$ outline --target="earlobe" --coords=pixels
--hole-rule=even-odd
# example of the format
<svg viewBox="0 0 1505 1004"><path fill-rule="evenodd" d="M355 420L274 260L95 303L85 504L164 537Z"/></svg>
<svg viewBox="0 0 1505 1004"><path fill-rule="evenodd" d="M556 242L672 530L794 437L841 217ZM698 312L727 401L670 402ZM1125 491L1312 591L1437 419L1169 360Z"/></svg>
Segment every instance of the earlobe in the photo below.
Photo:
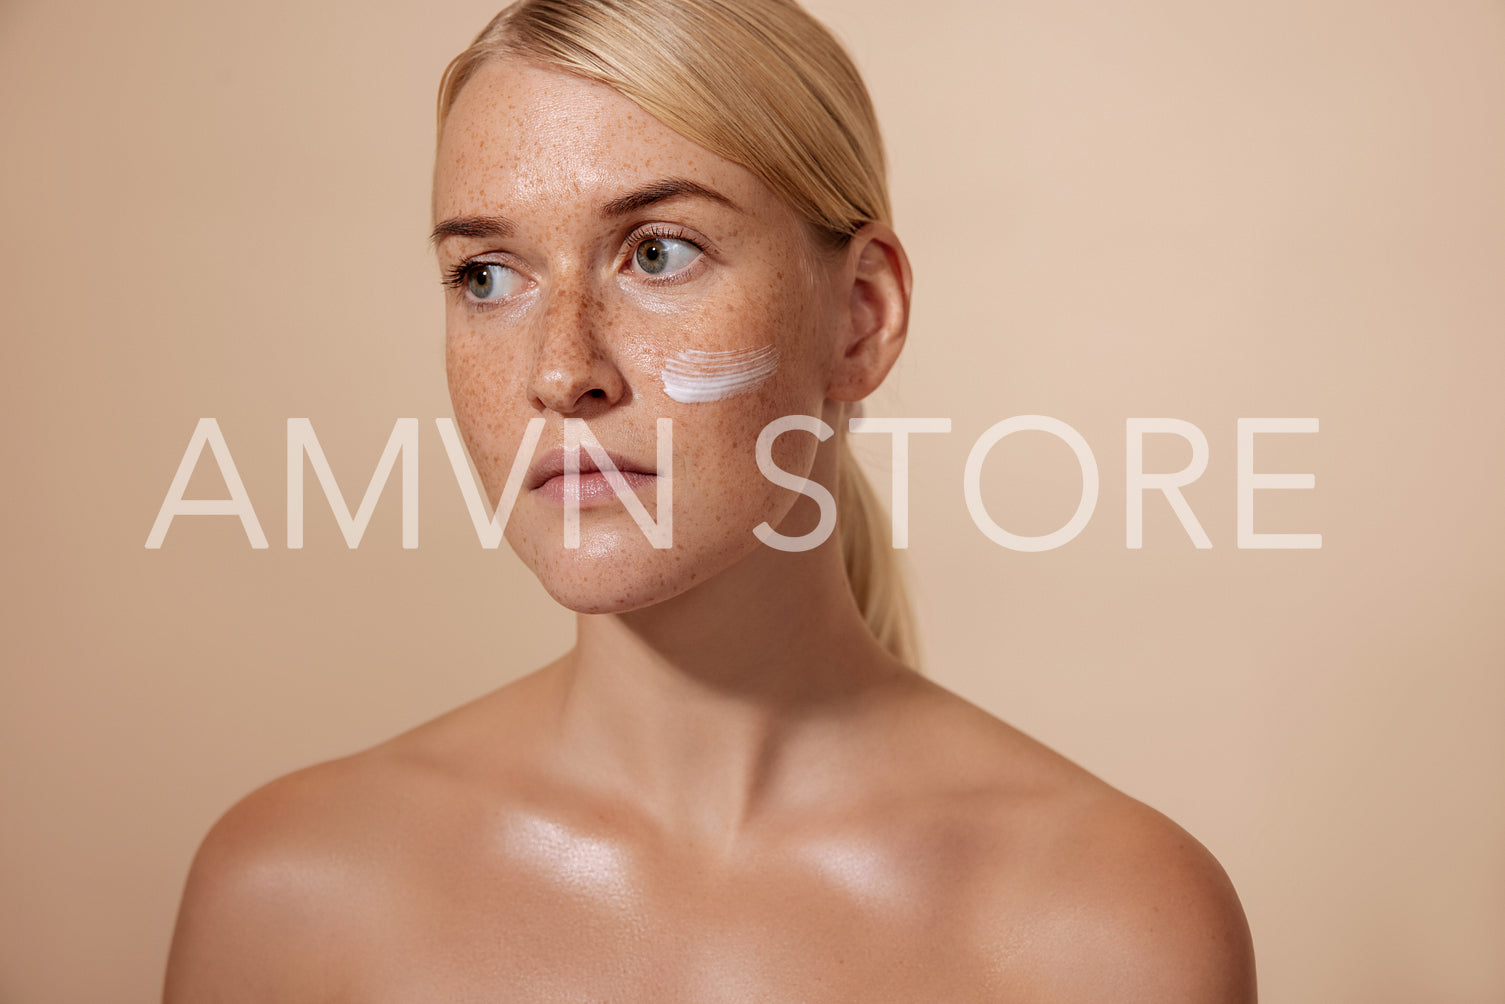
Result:
<svg viewBox="0 0 1505 1004"><path fill-rule="evenodd" d="M908 259L892 227L877 222L864 225L852 238L845 252L847 295L827 397L840 401L858 401L872 393L881 383L898 358L907 333L911 279Z"/></svg>

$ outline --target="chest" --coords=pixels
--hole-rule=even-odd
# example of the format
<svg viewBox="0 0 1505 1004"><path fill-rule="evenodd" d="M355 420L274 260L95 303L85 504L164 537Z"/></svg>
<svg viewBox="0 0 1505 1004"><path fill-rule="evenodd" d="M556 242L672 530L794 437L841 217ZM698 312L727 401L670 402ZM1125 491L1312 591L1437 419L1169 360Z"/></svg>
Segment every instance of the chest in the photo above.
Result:
<svg viewBox="0 0 1505 1004"><path fill-rule="evenodd" d="M571 871L493 873L407 895L373 928L368 960L352 998L370 1004L410 1004L512 1001L706 1001L999 1000L1007 965L963 922L964 902L947 902L941 891L849 873L844 880L805 868L766 867L754 875L634 875L577 856Z"/></svg>

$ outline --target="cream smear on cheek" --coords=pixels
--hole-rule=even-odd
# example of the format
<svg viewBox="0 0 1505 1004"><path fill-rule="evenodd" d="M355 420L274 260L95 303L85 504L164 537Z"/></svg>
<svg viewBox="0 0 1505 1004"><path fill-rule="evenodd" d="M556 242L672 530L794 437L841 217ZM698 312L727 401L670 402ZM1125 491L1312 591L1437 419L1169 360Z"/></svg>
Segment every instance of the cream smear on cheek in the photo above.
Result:
<svg viewBox="0 0 1505 1004"><path fill-rule="evenodd" d="M721 351L682 350L664 364L661 375L665 393L675 402L692 403L716 401L751 390L770 378L777 369L779 355L776 347L771 344L759 348Z"/></svg>

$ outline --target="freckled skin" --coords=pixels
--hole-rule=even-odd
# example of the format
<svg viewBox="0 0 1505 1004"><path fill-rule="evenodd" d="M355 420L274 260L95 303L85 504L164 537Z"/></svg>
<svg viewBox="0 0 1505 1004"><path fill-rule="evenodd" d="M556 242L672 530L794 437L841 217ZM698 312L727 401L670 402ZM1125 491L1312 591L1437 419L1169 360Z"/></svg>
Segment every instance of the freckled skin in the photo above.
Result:
<svg viewBox="0 0 1505 1004"><path fill-rule="evenodd" d="M785 279L787 271L811 272L818 267L797 217L747 170L709 155L610 90L541 71L490 67L461 92L441 142L436 173L435 218L501 214L519 225L512 239L450 239L438 247L441 266L503 250L528 287L502 304L477 304L455 290L448 299L448 380L459 426L492 501L499 497L526 422L537 415L549 420L540 450L563 443L562 418L584 418L601 444L651 468L656 455L655 418L674 421L674 548L655 551L620 504L583 511L581 548L562 549L562 508L524 493L508 522L507 539L557 600L578 612L611 613L654 603L726 567L758 545L750 531L766 519L776 527L800 496L770 484L757 470L753 445L765 424L788 413L823 415L838 300L830 282L813 298L804 282ZM659 377L665 362L681 350L755 349L772 344L784 362L774 377L748 393L720 401L680 405L665 394ZM630 237L641 224L668 222L714 247L697 260L687 281L656 285L632 269ZM595 207L648 181L688 176L731 199L740 211L699 198L678 199L605 221ZM809 475L816 455L814 437L789 435L776 442L774 456L784 470ZM655 490L637 493L656 517ZM511 96L525 80L532 92Z"/></svg>
<svg viewBox="0 0 1505 1004"><path fill-rule="evenodd" d="M606 448L651 466L657 417L674 419L675 547L654 550L617 501L583 510L579 551L563 548L560 506L524 492L507 527L507 539L554 597L578 614L577 644L558 661L378 747L286 776L245 798L214 827L194 861L169 962L166 1002L793 1001L1252 1002L1253 952L1239 902L1216 860L1173 823L891 659L869 635L850 596L835 541L799 554L765 548L750 532L762 520L793 536L815 525L814 506L761 477L752 446L767 421L802 412L841 427L844 404L869 394L891 367L907 331L909 268L893 230L873 223L842 252L817 256L794 215L750 173L688 142L606 87L524 63L485 67L462 91L445 128L435 173L435 219L501 214L517 225L508 238L450 238L438 246L441 269L473 256L510 262L509 294L488 305L449 295L447 371L458 423L492 501L498 498L529 418L546 419L542 450L561 443L564 418L583 418ZM740 349L777 345L780 370L753 391L717 402L677 404L657 381L664 360L680 349ZM705 255L673 282L653 284L632 268L632 235L644 223L670 224L707 242ZM684 196L606 221L596 208L648 180L686 178L728 197L738 208ZM778 465L834 488L836 443L793 432L775 444ZM511 668L508 637L495 638L498 672ZM996 672L1031 672L999 655Z"/></svg>

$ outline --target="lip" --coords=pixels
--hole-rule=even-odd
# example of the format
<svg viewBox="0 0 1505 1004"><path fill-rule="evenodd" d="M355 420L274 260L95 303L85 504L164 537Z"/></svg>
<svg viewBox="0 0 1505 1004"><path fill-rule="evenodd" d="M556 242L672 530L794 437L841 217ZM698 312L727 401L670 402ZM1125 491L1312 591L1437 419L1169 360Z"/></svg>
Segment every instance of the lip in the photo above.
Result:
<svg viewBox="0 0 1505 1004"><path fill-rule="evenodd" d="M569 495L565 473L567 451L560 446L546 452L535 460L529 469L525 484L525 490L559 502L565 501ZM583 504L615 498L616 493L608 479L589 452L582 447L579 454L579 501ZM612 464L623 476L629 488L635 491L657 479L655 466L642 464L608 449L606 454Z"/></svg>

